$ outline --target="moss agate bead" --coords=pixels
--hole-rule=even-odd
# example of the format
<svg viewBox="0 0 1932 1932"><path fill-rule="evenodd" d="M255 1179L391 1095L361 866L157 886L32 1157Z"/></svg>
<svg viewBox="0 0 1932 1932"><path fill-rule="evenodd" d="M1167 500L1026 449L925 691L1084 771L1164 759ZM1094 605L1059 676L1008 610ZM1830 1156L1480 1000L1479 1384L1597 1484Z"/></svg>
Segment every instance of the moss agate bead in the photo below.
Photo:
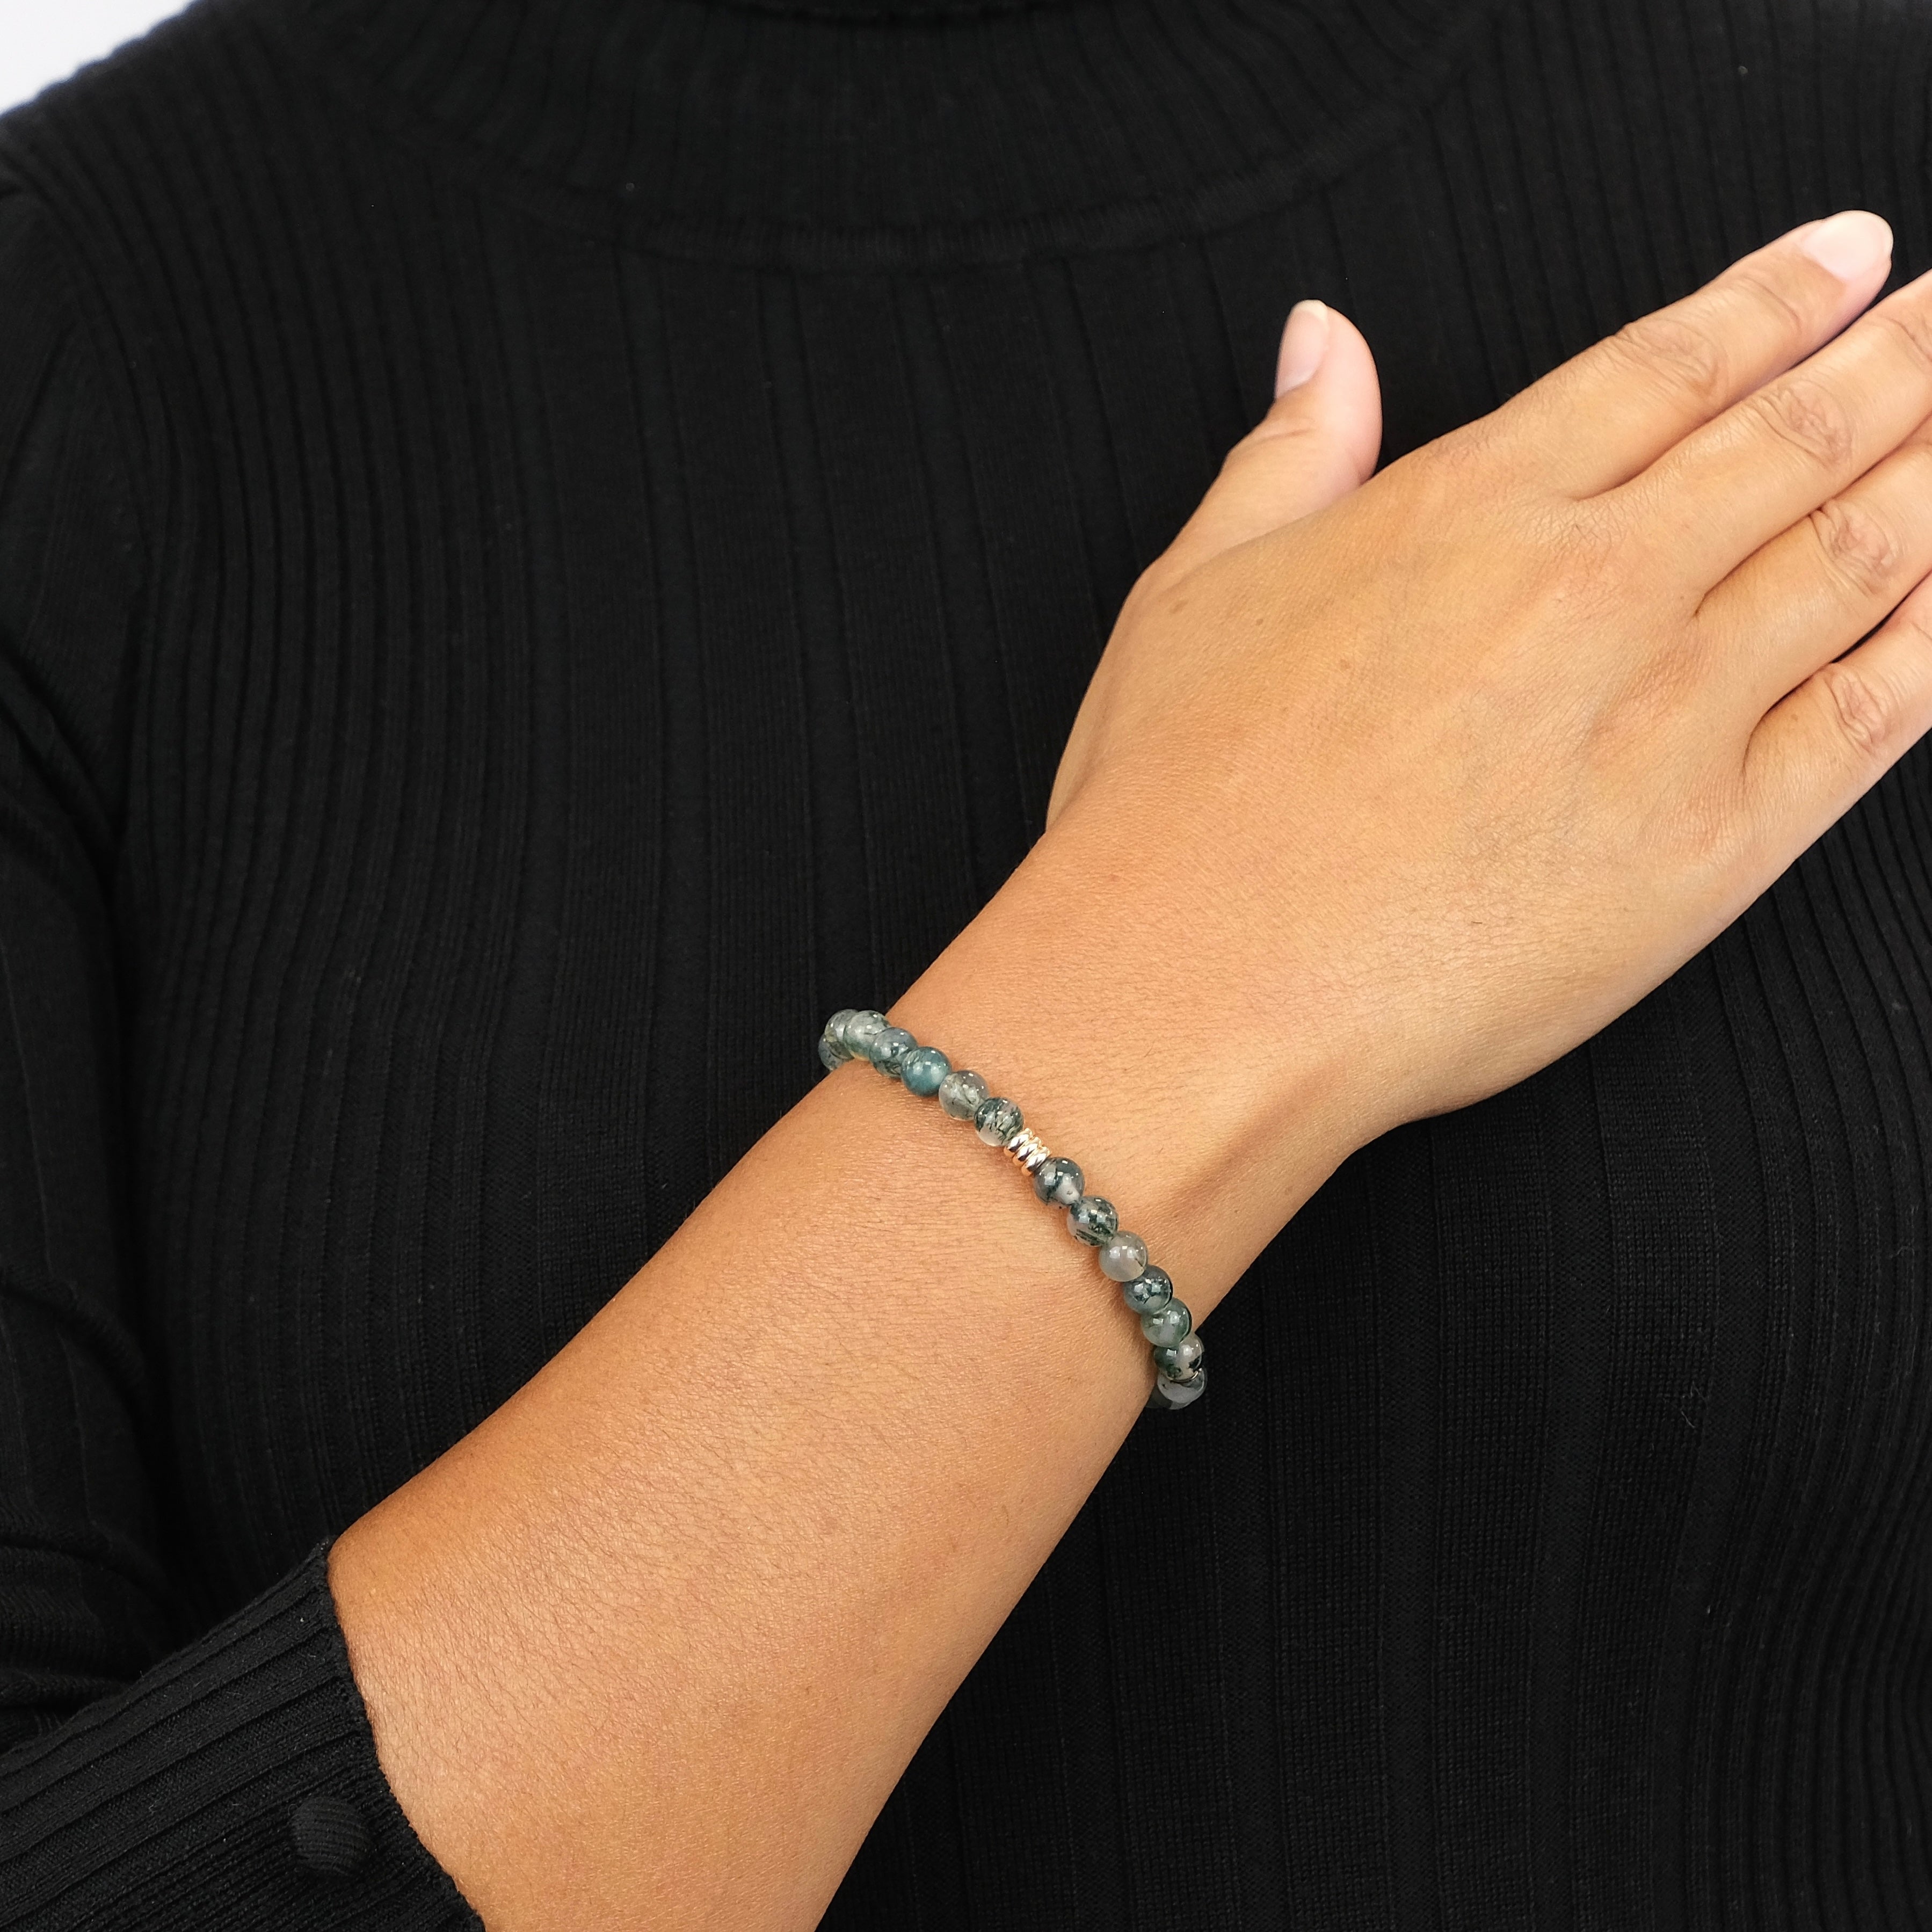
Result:
<svg viewBox="0 0 1932 1932"><path fill-rule="evenodd" d="M888 1026L885 1015L875 1010L865 1009L850 1014L840 1030L840 1038L851 1054L870 1058L872 1044Z"/></svg>
<svg viewBox="0 0 1932 1932"><path fill-rule="evenodd" d="M856 1016L853 1010L841 1010L828 1021L817 1044L820 1058L828 1070L832 1070L854 1058L852 1049L844 1042L842 1028L847 1022Z"/></svg>
<svg viewBox="0 0 1932 1932"><path fill-rule="evenodd" d="M1166 1306L1173 1298L1173 1284L1166 1270L1151 1264L1138 1276L1122 1284L1122 1295L1128 1307L1137 1315L1146 1313Z"/></svg>
<svg viewBox="0 0 1932 1932"><path fill-rule="evenodd" d="M1199 1365L1205 1352L1199 1335L1190 1332L1172 1346L1156 1347L1152 1350L1152 1359L1163 1376L1171 1380L1186 1380Z"/></svg>
<svg viewBox="0 0 1932 1932"><path fill-rule="evenodd" d="M1204 1366L1197 1366L1190 1378L1178 1382L1157 1375L1146 1407L1157 1412L1172 1412L1186 1407L1204 1394L1206 1382Z"/></svg>
<svg viewBox="0 0 1932 1932"><path fill-rule="evenodd" d="M988 1144L1004 1146L1024 1124L1021 1108L1010 1100L993 1096L981 1102L974 1115L975 1130L980 1138Z"/></svg>
<svg viewBox="0 0 1932 1932"><path fill-rule="evenodd" d="M1079 1199L1084 1190L1084 1178L1078 1166L1071 1160L1054 1155L1041 1163L1033 1175L1033 1185L1038 1198L1048 1204L1071 1208Z"/></svg>
<svg viewBox="0 0 1932 1932"><path fill-rule="evenodd" d="M1101 1197L1084 1195L1067 1212L1067 1226L1076 1238L1088 1246L1098 1247L1118 1232L1118 1214L1112 1203Z"/></svg>
<svg viewBox="0 0 1932 1932"><path fill-rule="evenodd" d="M888 1026L874 1036L866 1052L879 1072L890 1078L898 1078L904 1056L919 1046L915 1036L905 1029Z"/></svg>
<svg viewBox="0 0 1932 1932"><path fill-rule="evenodd" d="M950 1060L940 1049L928 1046L918 1046L903 1054L898 1064L898 1075L908 1090L924 1098L935 1094L951 1071Z"/></svg>
<svg viewBox="0 0 1932 1932"><path fill-rule="evenodd" d="M1170 1348L1180 1342L1191 1330L1191 1314L1185 1304L1177 1299L1170 1299L1162 1307L1144 1313L1141 1317L1141 1328L1146 1340L1155 1348Z"/></svg>
<svg viewBox="0 0 1932 1932"><path fill-rule="evenodd" d="M1148 1266L1148 1248L1143 1238L1130 1232L1121 1232L1110 1237L1100 1245L1099 1259L1102 1272L1114 1281L1124 1282L1138 1276Z"/></svg>
<svg viewBox="0 0 1932 1932"><path fill-rule="evenodd" d="M941 1081L938 1096L941 1110L950 1118L963 1120L974 1120L979 1108L989 1096L989 1088L982 1077L970 1070L955 1070Z"/></svg>

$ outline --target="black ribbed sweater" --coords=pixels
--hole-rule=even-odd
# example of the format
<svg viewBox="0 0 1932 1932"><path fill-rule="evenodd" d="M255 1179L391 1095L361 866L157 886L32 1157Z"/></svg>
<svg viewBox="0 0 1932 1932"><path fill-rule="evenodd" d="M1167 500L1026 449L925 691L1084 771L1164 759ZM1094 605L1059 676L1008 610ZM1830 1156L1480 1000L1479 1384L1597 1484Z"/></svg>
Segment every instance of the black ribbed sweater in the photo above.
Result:
<svg viewBox="0 0 1932 1932"><path fill-rule="evenodd" d="M0 124L0 1923L40 1928L473 1925L384 1787L314 1552L519 1386L811 1082L824 1012L890 1001L998 886L1039 831L1058 753L1118 602L1262 407L1283 310L1312 293L1353 315L1381 358L1392 453L1490 407L1556 361L1800 218L1863 203L1894 220L1906 272L1931 262L1932 14L1870 0L212 0ZM1200 1408L1142 1427L909 1769L825 1922L893 1932L1010 1928L1887 1928L1932 1925L1931 749L1906 761L1715 944L1604 1034L1514 1091L1364 1150L1297 1219L1215 1317L1216 1385ZM814 1373L842 1373L863 1342L830 1336Z"/></svg>

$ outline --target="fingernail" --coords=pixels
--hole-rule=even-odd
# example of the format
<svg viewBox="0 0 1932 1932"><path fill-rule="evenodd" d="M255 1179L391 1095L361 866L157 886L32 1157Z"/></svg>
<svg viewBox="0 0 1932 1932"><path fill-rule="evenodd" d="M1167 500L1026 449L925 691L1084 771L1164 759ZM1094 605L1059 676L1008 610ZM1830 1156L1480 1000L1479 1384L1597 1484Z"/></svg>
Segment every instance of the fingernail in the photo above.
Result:
<svg viewBox="0 0 1932 1932"><path fill-rule="evenodd" d="M1843 281L1860 279L1891 254L1893 235L1888 224L1877 215L1864 211L1849 211L1820 221L1802 233L1799 242L1800 250Z"/></svg>
<svg viewBox="0 0 1932 1932"><path fill-rule="evenodd" d="M1298 302L1290 311L1280 343L1274 392L1276 398L1307 382L1318 370L1328 350L1330 333L1330 312L1324 303L1312 299Z"/></svg>

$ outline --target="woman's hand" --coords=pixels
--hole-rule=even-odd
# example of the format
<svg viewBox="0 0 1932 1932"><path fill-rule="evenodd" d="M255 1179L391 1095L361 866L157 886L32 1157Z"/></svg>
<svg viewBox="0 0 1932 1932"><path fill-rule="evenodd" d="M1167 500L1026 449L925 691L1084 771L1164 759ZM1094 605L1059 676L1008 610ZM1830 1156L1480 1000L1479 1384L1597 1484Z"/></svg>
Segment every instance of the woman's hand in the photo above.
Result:
<svg viewBox="0 0 1932 1932"><path fill-rule="evenodd" d="M1405 458L1365 484L1376 441L1372 368L1360 338L1341 318L1309 309L1291 322L1283 363L1324 358L1234 452L1202 508L1129 599L1077 720L1055 784L1048 835L1131 852L1136 911L1153 933L1184 937L1190 1025L1264 1094L1276 1042L1316 1032L1350 1066L1358 1137L1496 1092L1555 1058L1628 1008L1731 921L1932 724L1932 285L1916 282L1846 329L1887 275L1890 233L1874 215L1850 213L1798 230L1552 373L1496 412Z"/></svg>

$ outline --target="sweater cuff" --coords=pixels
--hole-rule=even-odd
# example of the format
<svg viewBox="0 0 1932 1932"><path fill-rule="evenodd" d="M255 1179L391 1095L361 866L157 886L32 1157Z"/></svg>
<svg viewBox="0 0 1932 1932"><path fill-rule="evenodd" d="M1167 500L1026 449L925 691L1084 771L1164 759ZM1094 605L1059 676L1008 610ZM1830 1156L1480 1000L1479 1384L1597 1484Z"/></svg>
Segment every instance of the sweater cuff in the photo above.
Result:
<svg viewBox="0 0 1932 1932"><path fill-rule="evenodd" d="M58 1730L0 1758L0 1925L136 1932L228 1932L268 1925L331 1932L380 1926L387 1932L482 1932L481 1922L412 1831L385 1780L327 1585L326 1544L254 1603L119 1692L89 1706Z"/></svg>

